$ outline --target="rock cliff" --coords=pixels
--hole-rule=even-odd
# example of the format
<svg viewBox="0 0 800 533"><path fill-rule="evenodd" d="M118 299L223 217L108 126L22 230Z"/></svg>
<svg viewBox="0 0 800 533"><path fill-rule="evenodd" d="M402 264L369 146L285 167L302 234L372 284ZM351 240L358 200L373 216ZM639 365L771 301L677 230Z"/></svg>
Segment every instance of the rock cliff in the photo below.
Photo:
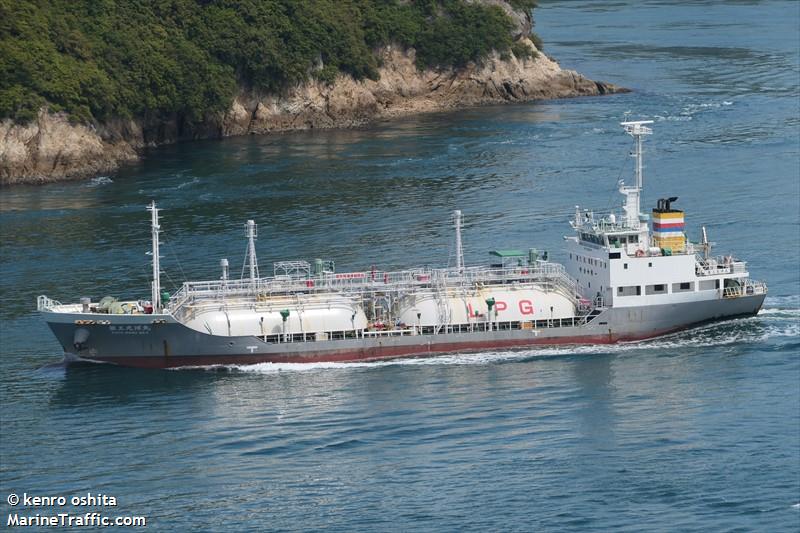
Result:
<svg viewBox="0 0 800 533"><path fill-rule="evenodd" d="M316 128L336 128L360 125L374 119L497 102L509 102L603 94L624 90L609 84L590 80L573 71L561 69L555 61L540 52L533 58L517 58L512 53L502 57L495 53L478 64L471 64L462 69L431 70L419 71L415 65L414 51L386 46L381 52L383 57L378 80L356 80L341 73L332 84L318 81L303 83L282 95L257 94L243 89L222 116L209 117L202 128L187 126L178 117L153 123L145 123L139 120L115 121L95 127L71 123L63 113L51 113L44 107L33 122L21 126L8 120L0 122L0 184L45 182L63 179L73 179L113 172L120 163L136 159L141 148L186 139L220 137ZM518 40L535 49L534 45L526 36L530 31L530 19L522 16L518 21Z"/></svg>

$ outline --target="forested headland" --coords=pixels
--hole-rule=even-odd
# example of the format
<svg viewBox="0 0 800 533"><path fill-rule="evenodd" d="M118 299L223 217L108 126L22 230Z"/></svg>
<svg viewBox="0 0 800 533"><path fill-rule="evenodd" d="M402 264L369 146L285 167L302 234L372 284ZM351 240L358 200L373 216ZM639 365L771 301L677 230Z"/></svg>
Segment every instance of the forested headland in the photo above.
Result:
<svg viewBox="0 0 800 533"><path fill-rule="evenodd" d="M357 79L378 79L379 48L390 43L415 49L418 68L463 67L471 61L479 61L493 51L529 57L535 50L512 39L513 21L501 6L457 0L426 0L411 2L390 0L0 0L0 118L13 118L17 123L33 120L42 106L68 113L72 120L84 122L103 121L117 117L139 117L179 114L189 121L201 121L211 113L225 111L240 86L278 94L308 79L332 82L341 71ZM516 10L533 10L534 0L515 0L509 4Z"/></svg>
<svg viewBox="0 0 800 533"><path fill-rule="evenodd" d="M543 52L542 42L533 31L533 0L0 0L0 184L44 182L113 173L121 163L138 159L144 147L185 140L319 128L353 127L377 119L481 104L604 94L621 89L562 68Z"/></svg>

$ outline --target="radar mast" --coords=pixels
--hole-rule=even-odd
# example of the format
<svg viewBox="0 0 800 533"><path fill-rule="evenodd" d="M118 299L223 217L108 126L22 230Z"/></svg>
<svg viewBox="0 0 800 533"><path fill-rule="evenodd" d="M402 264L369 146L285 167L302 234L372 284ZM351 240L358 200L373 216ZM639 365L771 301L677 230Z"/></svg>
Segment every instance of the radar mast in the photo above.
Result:
<svg viewBox="0 0 800 533"><path fill-rule="evenodd" d="M249 267L249 279L253 288L255 289L256 281L259 276L255 245L255 241L257 237L257 224L252 220L248 220L245 225L245 235L248 239L248 243L246 261Z"/></svg>
<svg viewBox="0 0 800 533"><path fill-rule="evenodd" d="M455 244L456 262L457 272L463 272L464 268L464 259L461 233L462 225L462 213L460 209L453 211L456 239Z"/></svg>
<svg viewBox="0 0 800 533"><path fill-rule="evenodd" d="M643 135L652 135L652 129L644 125L648 124L652 124L653 120L645 120L641 121L632 121L620 123L628 134L634 138L635 142L635 147L632 157L636 159L635 172L635 186L626 186L621 180L619 190L626 197L626 201L624 205L626 225L632 228L639 228L640 206L640 198L643 187L643 145L642 147Z"/></svg>
<svg viewBox="0 0 800 533"><path fill-rule="evenodd" d="M151 203L147 206L147 210L151 212L152 253L152 274L153 278L151 286L151 299L155 314L160 312L162 308L160 289L160 267L159 244L159 238L160 228L158 215L158 211L155 201L151 201Z"/></svg>

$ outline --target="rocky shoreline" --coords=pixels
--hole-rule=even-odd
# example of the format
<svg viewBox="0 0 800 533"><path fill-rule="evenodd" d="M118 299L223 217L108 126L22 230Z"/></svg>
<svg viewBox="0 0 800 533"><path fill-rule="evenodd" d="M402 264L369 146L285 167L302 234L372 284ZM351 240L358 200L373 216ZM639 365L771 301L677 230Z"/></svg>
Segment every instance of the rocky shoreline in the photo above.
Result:
<svg viewBox="0 0 800 533"><path fill-rule="evenodd" d="M223 115L209 118L201 127L184 125L179 117L150 123L142 120L117 120L97 126L72 124L66 115L41 109L36 120L22 126L6 119L0 123L0 184L46 183L61 180L85 178L114 172L120 164L138 159L141 148L185 140L313 129L342 128L358 126L377 119L493 103L599 95L628 91L611 84L593 81L571 70L564 70L553 60L540 52L533 58L516 58L512 53L504 57L494 54L479 64L472 64L462 69L418 70L414 62L414 51L388 47L380 51L383 57L378 80L355 80L349 76L340 74L333 83L307 82L282 95L264 95L242 90ZM519 40L536 49L528 37L520 36Z"/></svg>

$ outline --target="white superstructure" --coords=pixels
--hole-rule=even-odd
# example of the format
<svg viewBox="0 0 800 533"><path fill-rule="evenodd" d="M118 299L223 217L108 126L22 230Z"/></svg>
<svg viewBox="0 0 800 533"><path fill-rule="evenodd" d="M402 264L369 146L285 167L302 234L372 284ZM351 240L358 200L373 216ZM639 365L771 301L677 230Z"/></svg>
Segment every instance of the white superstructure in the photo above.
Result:
<svg viewBox="0 0 800 533"><path fill-rule="evenodd" d="M653 121L621 122L627 133L634 137L635 184L627 187L621 180L619 190L625 198L622 217L616 213L598 215L588 210L582 211L577 205L572 225L576 235L567 237L567 271L577 282L581 294L615 307L631 307L650 306L718 299L764 290L763 284L750 281L745 262L731 257L709 258L707 253L709 248L704 228L702 244L693 244L685 237L683 211L671 208L677 197L659 200L658 207L653 210L654 234L672 235L657 240L652 237L649 225L650 215L640 212L640 201L643 188L643 136L652 134L652 130L645 126ZM658 246L662 241L677 244L675 249Z"/></svg>

